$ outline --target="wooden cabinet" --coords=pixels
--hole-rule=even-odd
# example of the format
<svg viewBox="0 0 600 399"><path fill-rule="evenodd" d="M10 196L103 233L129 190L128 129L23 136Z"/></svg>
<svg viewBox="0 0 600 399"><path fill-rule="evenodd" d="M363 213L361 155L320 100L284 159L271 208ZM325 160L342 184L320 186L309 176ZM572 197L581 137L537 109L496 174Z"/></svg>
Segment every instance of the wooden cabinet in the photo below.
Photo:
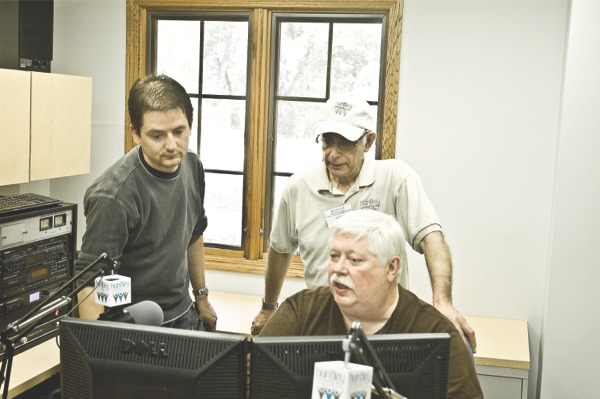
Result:
<svg viewBox="0 0 600 399"><path fill-rule="evenodd" d="M91 103L92 83L91 78L56 74L0 69L0 185L18 184L34 181L89 173L91 142Z"/></svg>
<svg viewBox="0 0 600 399"><path fill-rule="evenodd" d="M13 70L0 69L0 185L23 183L29 181L30 116L30 73Z"/></svg>
<svg viewBox="0 0 600 399"><path fill-rule="evenodd" d="M465 316L470 325L475 329L477 340L477 352L475 356L475 363L478 376L484 395L485 399L526 399L528 392L528 378L530 366L530 359L527 321L523 320L504 319L481 317Z"/></svg>
<svg viewBox="0 0 600 399"><path fill-rule="evenodd" d="M490 367L489 366L476 366L478 376L484 395L484 399L527 399L528 391L528 374L529 370L518 368Z"/></svg>

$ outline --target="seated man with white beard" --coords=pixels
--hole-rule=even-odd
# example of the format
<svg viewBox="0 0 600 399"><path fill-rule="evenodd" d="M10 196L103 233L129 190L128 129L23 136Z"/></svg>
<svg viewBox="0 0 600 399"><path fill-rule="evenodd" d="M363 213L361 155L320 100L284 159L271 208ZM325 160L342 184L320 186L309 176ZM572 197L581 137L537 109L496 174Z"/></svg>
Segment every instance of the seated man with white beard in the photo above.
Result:
<svg viewBox="0 0 600 399"><path fill-rule="evenodd" d="M360 322L365 334L424 333L448 333L451 337L451 349L448 398L483 398L472 357L461 335L451 322L436 309L396 283L396 277L403 265L399 264L407 245L400 226L392 216L374 210L357 210L346 214L332 224L330 232L328 273L330 285L313 289L306 289L286 299L267 322L259 336L289 336L348 335L353 322Z"/></svg>

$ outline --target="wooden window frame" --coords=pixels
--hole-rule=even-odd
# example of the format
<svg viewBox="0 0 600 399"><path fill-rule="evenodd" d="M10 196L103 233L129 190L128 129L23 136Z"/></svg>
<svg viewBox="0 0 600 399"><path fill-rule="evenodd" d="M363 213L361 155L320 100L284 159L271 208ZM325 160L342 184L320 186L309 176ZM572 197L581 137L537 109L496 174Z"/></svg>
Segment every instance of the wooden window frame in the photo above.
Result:
<svg viewBox="0 0 600 399"><path fill-rule="evenodd" d="M262 155L267 153L269 115L268 111L269 97L271 29L272 14L277 12L358 13L374 13L385 14L387 18L385 75L383 88L383 131L379 133L381 159L395 158L399 77L400 52L403 0L357 1L350 3L344 0L302 1L281 0L277 1L253 0L235 0L224 2L220 0L127 0L126 31L126 84L125 97L127 102L129 89L138 78L146 75L148 12L161 10L182 11L251 12L251 46L250 84L248 96L250 114L247 145L246 176L247 191L245 200L248 211L246 229L258 232L265 224L262 219L265 202L264 194L266 187L266 157ZM245 240L243 251L209 248L205 248L205 267L209 270L257 274L264 275L265 255L262 250L265 238L262 233L257 240ZM128 151L136 146L129 130L130 120L125 111L124 151ZM303 268L299 257L295 256L286 276L303 278Z"/></svg>

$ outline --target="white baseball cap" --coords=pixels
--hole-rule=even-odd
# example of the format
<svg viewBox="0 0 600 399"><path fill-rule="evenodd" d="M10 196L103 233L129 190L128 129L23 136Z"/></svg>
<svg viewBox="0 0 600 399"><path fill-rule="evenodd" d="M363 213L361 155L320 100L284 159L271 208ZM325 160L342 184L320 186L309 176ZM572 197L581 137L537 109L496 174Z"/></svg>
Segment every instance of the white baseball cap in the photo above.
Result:
<svg viewBox="0 0 600 399"><path fill-rule="evenodd" d="M316 125L316 132L318 136L325 133L336 133L341 135L349 141L357 141L365 132L365 130L374 131L374 119L371 113L371 108L366 101L350 94L332 96L325 104L323 111Z"/></svg>

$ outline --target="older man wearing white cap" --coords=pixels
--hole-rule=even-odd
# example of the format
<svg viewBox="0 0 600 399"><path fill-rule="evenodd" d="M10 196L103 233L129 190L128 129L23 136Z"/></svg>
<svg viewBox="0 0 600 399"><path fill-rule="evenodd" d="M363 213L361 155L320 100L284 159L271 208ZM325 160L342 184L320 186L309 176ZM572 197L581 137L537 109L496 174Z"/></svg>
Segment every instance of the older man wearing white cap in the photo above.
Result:
<svg viewBox="0 0 600 399"><path fill-rule="evenodd" d="M424 254L432 285L433 305L467 336L472 348L476 350L475 334L464 318L454 307L452 301L452 266L450 252L444 238L438 217L422 186L419 176L409 165L398 159L374 160L364 157L375 142L374 120L368 102L350 95L341 95L330 98L325 104L322 115L316 126L317 142L321 143L323 164L291 177L282 194L278 211L273 223L265 275L265 292L262 308L252 323L252 334L258 334L277 306L279 295L294 252L298 247L303 264L306 283L309 288L327 285L327 268L329 256L327 249L328 227L333 221L345 213L353 210L372 209L394 216L403 228L408 242L415 251ZM401 285L408 289L408 267L402 267L398 280ZM408 265L405 257L401 264Z"/></svg>

